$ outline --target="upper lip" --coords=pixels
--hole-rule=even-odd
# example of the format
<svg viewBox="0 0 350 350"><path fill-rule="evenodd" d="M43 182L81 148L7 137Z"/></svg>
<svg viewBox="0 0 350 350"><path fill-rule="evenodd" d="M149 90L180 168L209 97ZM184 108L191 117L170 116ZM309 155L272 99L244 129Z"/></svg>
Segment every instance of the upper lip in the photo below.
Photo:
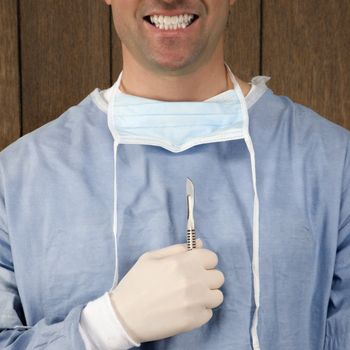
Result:
<svg viewBox="0 0 350 350"><path fill-rule="evenodd" d="M198 16L199 16L196 12L189 10L174 10L170 11L162 10L157 11L155 10L145 15L144 17L152 16L156 15L171 16L176 16L184 14L192 14Z"/></svg>

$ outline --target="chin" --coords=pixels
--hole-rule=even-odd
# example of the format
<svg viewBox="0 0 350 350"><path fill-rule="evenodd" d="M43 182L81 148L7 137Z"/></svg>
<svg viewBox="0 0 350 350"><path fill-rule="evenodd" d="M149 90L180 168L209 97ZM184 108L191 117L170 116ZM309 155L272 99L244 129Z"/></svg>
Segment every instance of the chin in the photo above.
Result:
<svg viewBox="0 0 350 350"><path fill-rule="evenodd" d="M181 57L171 57L167 56L169 57L155 58L152 59L151 64L155 69L159 71L170 72L177 72L181 71L185 73L191 70L191 66L193 65L194 60L192 59Z"/></svg>

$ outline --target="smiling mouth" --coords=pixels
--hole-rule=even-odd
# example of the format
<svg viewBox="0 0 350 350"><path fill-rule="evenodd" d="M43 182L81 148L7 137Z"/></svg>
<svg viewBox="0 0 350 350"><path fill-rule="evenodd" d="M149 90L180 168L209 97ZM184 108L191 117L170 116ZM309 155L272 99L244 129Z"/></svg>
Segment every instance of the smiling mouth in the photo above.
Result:
<svg viewBox="0 0 350 350"><path fill-rule="evenodd" d="M145 16L143 19L155 27L162 30L171 30L184 29L192 25L199 17L198 15L194 14L182 14L184 15L174 16L167 16L159 15Z"/></svg>

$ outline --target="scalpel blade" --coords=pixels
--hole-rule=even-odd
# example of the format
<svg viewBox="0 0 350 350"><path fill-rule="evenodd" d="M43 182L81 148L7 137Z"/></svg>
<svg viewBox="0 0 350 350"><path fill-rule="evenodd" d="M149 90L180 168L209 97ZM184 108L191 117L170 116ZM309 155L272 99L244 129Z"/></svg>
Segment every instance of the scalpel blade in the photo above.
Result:
<svg viewBox="0 0 350 350"><path fill-rule="evenodd" d="M188 250L192 250L190 249L196 248L196 238L194 220L193 214L194 206L194 186L192 181L188 178L186 179L187 207L187 244Z"/></svg>

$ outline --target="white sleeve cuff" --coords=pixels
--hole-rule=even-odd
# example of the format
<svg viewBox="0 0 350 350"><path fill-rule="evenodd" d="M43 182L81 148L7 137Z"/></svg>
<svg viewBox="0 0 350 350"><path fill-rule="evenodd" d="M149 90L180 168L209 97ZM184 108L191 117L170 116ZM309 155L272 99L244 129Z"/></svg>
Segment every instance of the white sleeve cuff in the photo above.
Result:
<svg viewBox="0 0 350 350"><path fill-rule="evenodd" d="M128 334L120 322L115 312L107 291L104 295L88 303L82 311L80 320L79 329L87 350L126 350L136 346L139 347L140 343L135 342Z"/></svg>

